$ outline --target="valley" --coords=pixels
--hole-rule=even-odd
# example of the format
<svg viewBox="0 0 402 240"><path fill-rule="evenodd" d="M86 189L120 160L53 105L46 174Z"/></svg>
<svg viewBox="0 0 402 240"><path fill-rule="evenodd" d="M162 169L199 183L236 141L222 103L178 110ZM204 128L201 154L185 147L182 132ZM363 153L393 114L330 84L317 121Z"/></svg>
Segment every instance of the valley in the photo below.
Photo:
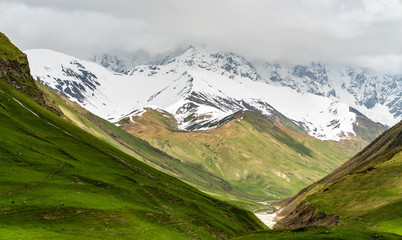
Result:
<svg viewBox="0 0 402 240"><path fill-rule="evenodd" d="M179 131L173 127L176 121L174 117L165 111L148 108L141 116L133 116L126 124L122 124L122 128L128 132L145 140L155 147L178 159L198 169L225 180L227 185L203 184L191 180L192 176L185 173L181 174L180 178L193 184L204 191L217 197L235 202L235 200L258 202L270 200L277 200L295 194L298 190L331 171L366 144L363 140L356 139L352 141L332 142L319 140L313 137L284 128L276 125L257 112L243 111L234 114L231 121L215 129L191 132ZM242 205L251 210L248 206Z"/></svg>
<svg viewBox="0 0 402 240"><path fill-rule="evenodd" d="M387 125L372 121L356 109L364 109L357 104L349 105L333 98L295 91L291 88L268 83L262 75L259 65L248 62L245 58L229 53L210 52L207 48L189 47L182 54L154 65L143 65L121 73L113 72L99 65L49 50L31 50L27 52L34 79L116 125L132 135L145 141L155 149L164 153L175 160L148 158L144 161L165 172L181 179L207 193L253 211L265 207L258 202L288 197L324 176L355 154L386 129ZM90 117L90 121L95 121L95 125L85 130L107 124L107 136L116 136L117 128ZM125 134L125 140L119 138L119 142L132 148L132 144L126 141L129 137ZM105 58L102 63L107 66Z"/></svg>
<svg viewBox="0 0 402 240"><path fill-rule="evenodd" d="M249 212L215 199L186 184L179 180L154 169L108 144L40 106L37 101L46 105L46 96L39 94L36 102L15 87L24 88L28 83L35 84L31 76L22 74L27 70L27 64L21 64L17 61L26 62L26 56L12 45L4 35L0 35L1 45L9 47L6 52L3 47L0 57L5 60L2 66L0 86L0 126L1 130L0 147L1 170L0 179L0 221L2 225L0 237L10 239L22 238L27 239L55 239L72 238L76 239L111 238L133 236L144 239L154 238L179 239L200 238L204 239L227 238L240 235L248 231L264 229L263 224ZM9 77L14 80L14 85L3 80ZM32 85L33 92L41 93L40 89ZM6 66L13 66L11 73Z"/></svg>
<svg viewBox="0 0 402 240"><path fill-rule="evenodd" d="M45 238L64 239L122 238L157 239L308 239L313 236L320 240L328 237L346 239L399 239L401 233L401 152L402 136L400 108L400 78L393 76L362 72L358 69L338 70L318 64L307 66L282 66L250 61L232 53L212 52L206 48L191 47L173 58L116 72L94 63L49 50L28 50L26 55L13 45L4 34L0 34L0 153L1 165L0 210L1 236L8 238L41 239ZM387 97L374 98L382 94Z"/></svg>

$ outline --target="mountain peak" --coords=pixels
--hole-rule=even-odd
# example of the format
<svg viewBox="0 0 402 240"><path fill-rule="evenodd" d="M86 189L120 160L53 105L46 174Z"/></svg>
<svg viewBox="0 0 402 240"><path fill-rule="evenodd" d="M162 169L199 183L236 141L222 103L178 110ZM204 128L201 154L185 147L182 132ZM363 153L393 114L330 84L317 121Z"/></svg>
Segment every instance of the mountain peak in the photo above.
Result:
<svg viewBox="0 0 402 240"><path fill-rule="evenodd" d="M385 89L370 84L367 78L362 77L363 83L357 84L359 78L356 72L350 74L316 63L305 66L301 65L293 66L251 63L244 58L232 53L215 51L203 46L191 46L180 55L162 64L140 65L125 74L114 73L92 62L69 60L61 61L55 60L49 61L29 53L31 63L34 74L37 79L98 115L113 122L117 122L128 113L148 105L156 105L174 115L178 121L178 128L184 130L198 130L211 125L206 122L216 122L240 110L251 110L259 112L269 119L280 115L311 135L324 140L337 140L346 139L356 136L355 127L358 121L355 113L350 111L350 106L368 117L381 116L385 121L374 118L374 122L388 123L395 120L390 109L397 109L401 101L391 96L385 100L380 96L373 100L376 106L370 109L361 104L360 95L365 100L366 93L396 91L389 86ZM383 76L372 74L382 81L386 81ZM372 86L370 91L365 92L366 88L359 86Z"/></svg>
<svg viewBox="0 0 402 240"><path fill-rule="evenodd" d="M252 80L259 80L261 79L260 75L256 72L255 66L244 58L233 53L227 52L222 52L211 49L206 46L190 46L182 54L171 61L186 67L203 69L208 71L212 71L231 78L240 77L246 77Z"/></svg>

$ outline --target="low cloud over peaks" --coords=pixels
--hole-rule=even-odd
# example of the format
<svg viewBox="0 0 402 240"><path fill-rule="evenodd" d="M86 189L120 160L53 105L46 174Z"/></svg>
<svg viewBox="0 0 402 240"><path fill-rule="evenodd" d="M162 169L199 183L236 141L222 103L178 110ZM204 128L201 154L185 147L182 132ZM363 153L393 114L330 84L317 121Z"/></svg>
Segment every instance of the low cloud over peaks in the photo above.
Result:
<svg viewBox="0 0 402 240"><path fill-rule="evenodd" d="M77 0L64 1L46 0L0 0L0 30L6 34L22 49L47 48L81 57L87 57L104 52L128 52L145 51L155 55L171 51L183 45L196 44L205 44L212 47L241 54L249 58L277 62L302 63L317 61L329 64L352 64L371 68L390 73L402 73L402 2L398 0L345 0L341 1L301 0L268 1L252 0L248 1L234 0L199 0L191 1L179 0L165 1L161 0L137 1L117 0L113 1Z"/></svg>

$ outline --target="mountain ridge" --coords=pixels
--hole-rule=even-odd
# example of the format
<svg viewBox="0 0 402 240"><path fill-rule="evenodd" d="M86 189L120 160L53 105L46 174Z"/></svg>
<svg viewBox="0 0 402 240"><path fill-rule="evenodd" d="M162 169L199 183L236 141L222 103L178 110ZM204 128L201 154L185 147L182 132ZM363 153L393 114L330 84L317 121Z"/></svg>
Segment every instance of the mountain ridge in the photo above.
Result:
<svg viewBox="0 0 402 240"><path fill-rule="evenodd" d="M277 204L285 208L278 213L282 218L275 227L279 228L286 227L295 227L311 225L337 225L341 224L381 230L401 234L402 230L400 226L402 218L400 209L402 201L400 185L402 181L400 174L402 166L402 121L385 132L359 153L322 179L304 189L289 199L282 200Z"/></svg>
<svg viewBox="0 0 402 240"><path fill-rule="evenodd" d="M299 93L286 87L268 84L262 81L254 66L243 58L232 54L211 53L205 50L201 51L194 48L190 48L181 55L168 61L161 65L140 66L126 74L113 73L97 65L52 52L37 51L27 51L32 66L34 78L104 118L116 122L134 110L149 105L156 105L168 111L178 119L180 129L194 130L207 129L208 122L217 122L239 110L257 110L267 117L276 118L277 112L285 116L310 134L321 139L338 140L355 135L353 124L356 120L356 114L351 112L348 105L332 99L307 93ZM63 67L48 63L51 58L53 62L59 62ZM183 121L190 117L192 121ZM93 78L91 73L98 78Z"/></svg>
<svg viewBox="0 0 402 240"><path fill-rule="evenodd" d="M327 66L319 63L319 62L306 65L269 63L261 61L248 61L240 56L230 52L220 52L215 50L211 50L204 46L190 46L180 55L167 61L153 64L151 65L163 65L172 61L178 58L186 58L185 63L189 65L197 65L203 68L218 70L224 70L223 74L227 74L231 77L239 74L250 78L257 81L263 81L270 84L289 87L301 93L310 93L321 96L329 97L333 97L349 104L353 107L366 107L359 110L370 116L370 109L374 108L376 104L383 105L387 105L389 112L395 117L399 117L402 113L401 96L399 93L402 87L401 83L402 76L380 73L367 69L355 66ZM132 74L137 67L133 67L131 71L127 71L126 74ZM397 121L384 123L391 126L397 123ZM249 66L242 69L238 66Z"/></svg>
<svg viewBox="0 0 402 240"><path fill-rule="evenodd" d="M119 126L127 132L148 142L153 146L182 161L182 163L192 165L198 169L208 172L225 180L232 189L221 189L220 185L211 184L206 186L195 183L198 188L211 194L225 198L251 200L258 202L286 197L293 193L297 188L301 188L333 169L365 145L365 141L360 139L336 141L323 141L280 125L273 122L257 112L247 111L240 111L224 119L225 123L216 128L200 131L185 131L176 129L177 121L173 115L160 108L145 107L146 108L134 112L119 122ZM187 179L192 176L182 175L182 179ZM248 196L240 193L247 192Z"/></svg>
<svg viewBox="0 0 402 240"><path fill-rule="evenodd" d="M222 119L223 122L213 123L220 127L204 131L185 131L177 129L177 121L174 116L162 109L155 106L136 110L118 123L120 128L92 114L77 104L73 104L59 94L38 83L51 100L56 102L67 118L83 129L97 136L103 140L144 162L164 172L183 180L193 186L223 200L228 201L249 210L268 208L261 201L268 199L278 199L274 195L287 197L299 189L294 186L303 187L333 169L365 145L364 141L356 139L352 141L334 142L322 142L314 138L301 133L297 134L297 129L290 130L293 123L289 120L283 119L284 127L265 118L257 112L251 112L246 114L241 111ZM278 154L284 158L297 162L303 159L303 163L299 163L294 171L276 166L280 161L268 157L274 152L282 152L288 148L289 155ZM311 167L306 161L314 162L318 159L322 160L315 165L314 170L309 170L309 179L303 179L304 174L298 173L295 179L295 172L307 170L299 166L307 164ZM221 169L226 168L228 163L232 164L231 172L237 172L238 176L234 178L211 169L211 164ZM241 162L248 161L262 165L259 171L250 170L255 168L251 165L249 169L236 163L237 160ZM221 148L237 148L236 154L229 155ZM249 141L233 141L233 134L249 139ZM263 196L261 190L266 185L270 185L270 191ZM177 154L181 151L185 153L188 149L199 149L191 154ZM258 133L272 131L274 137ZM243 187L248 185L254 186L251 190ZM139 137L148 142L142 142L135 137ZM152 154L146 149L162 154ZM263 177L269 172L267 179L263 181ZM320 155L320 151L326 152L325 156ZM261 146L260 141L268 143ZM244 172L249 171L249 178ZM303 157L299 156L295 151L299 152ZM144 147L138 149L139 144ZM276 159L283 159L277 155ZM244 178L240 182L237 178ZM272 168L277 170L271 173ZM257 120L250 121L253 117ZM215 141L216 137L221 141ZM215 163L210 159L216 159ZM169 151L169 155L164 152Z"/></svg>

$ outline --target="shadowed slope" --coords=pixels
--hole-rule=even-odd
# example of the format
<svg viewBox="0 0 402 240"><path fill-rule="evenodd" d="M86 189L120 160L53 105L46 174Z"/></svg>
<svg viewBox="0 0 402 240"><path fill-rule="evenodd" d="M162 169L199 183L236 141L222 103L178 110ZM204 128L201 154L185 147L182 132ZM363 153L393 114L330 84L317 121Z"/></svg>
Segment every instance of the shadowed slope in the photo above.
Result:
<svg viewBox="0 0 402 240"><path fill-rule="evenodd" d="M280 214L285 217L274 227L292 227L321 224L356 226L376 230L392 232L402 234L402 177L401 173L402 167L402 121L384 133L358 154L323 179L303 190L293 197L279 203L285 207Z"/></svg>

